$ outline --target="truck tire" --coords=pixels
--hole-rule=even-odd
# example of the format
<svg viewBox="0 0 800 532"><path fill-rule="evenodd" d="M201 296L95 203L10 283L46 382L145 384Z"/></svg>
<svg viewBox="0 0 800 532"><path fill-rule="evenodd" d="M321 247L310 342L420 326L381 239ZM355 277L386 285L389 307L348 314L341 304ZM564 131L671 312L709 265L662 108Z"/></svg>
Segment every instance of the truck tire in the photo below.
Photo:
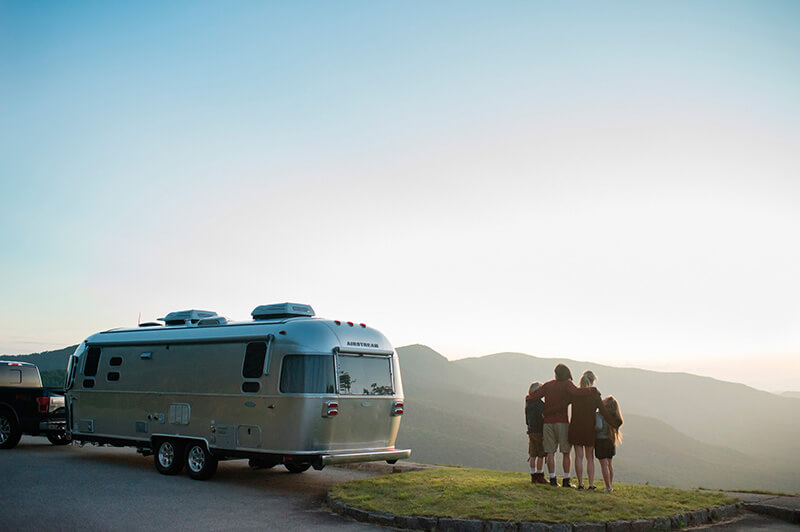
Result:
<svg viewBox="0 0 800 532"><path fill-rule="evenodd" d="M58 446L62 446L71 443L71 439L67 437L66 433L58 432L50 432L45 435L52 445Z"/></svg>
<svg viewBox="0 0 800 532"><path fill-rule="evenodd" d="M296 474L302 473L309 469L310 464L306 463L294 463L288 462L290 463L284 463L285 468L291 473Z"/></svg>
<svg viewBox="0 0 800 532"><path fill-rule="evenodd" d="M22 435L22 433L14 415L8 409L0 409L0 449L11 449L17 445Z"/></svg>
<svg viewBox="0 0 800 532"><path fill-rule="evenodd" d="M160 439L154 441L154 464L159 473L166 475L175 475L179 473L183 467L184 463L183 456L183 443L176 439Z"/></svg>
<svg viewBox="0 0 800 532"><path fill-rule="evenodd" d="M217 469L218 463L218 459L210 453L203 442L191 442L187 445L185 454L186 462L186 470L190 477L196 480L206 480L212 477Z"/></svg>

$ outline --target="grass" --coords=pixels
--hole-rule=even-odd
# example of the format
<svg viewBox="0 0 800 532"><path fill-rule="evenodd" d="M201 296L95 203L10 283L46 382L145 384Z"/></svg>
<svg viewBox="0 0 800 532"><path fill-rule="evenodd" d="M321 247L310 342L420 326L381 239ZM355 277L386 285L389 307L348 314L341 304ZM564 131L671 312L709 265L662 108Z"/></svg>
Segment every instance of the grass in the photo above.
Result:
<svg viewBox="0 0 800 532"><path fill-rule="evenodd" d="M370 511L388 512L397 515L413 515L559 523L564 522L598 522L663 517L704 508L733 504L736 500L721 494L696 490L692 491L648 486L616 485L612 493L582 491L531 484L529 474L466 468L421 471L390 475L348 482L335 486L331 492L332 497L350 505Z"/></svg>

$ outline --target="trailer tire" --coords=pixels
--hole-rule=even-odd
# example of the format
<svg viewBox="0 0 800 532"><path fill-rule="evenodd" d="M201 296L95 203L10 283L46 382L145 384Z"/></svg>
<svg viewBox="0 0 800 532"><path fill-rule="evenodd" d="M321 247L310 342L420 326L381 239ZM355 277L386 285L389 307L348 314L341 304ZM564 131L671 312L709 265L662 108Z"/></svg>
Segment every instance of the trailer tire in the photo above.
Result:
<svg viewBox="0 0 800 532"><path fill-rule="evenodd" d="M206 480L212 477L216 472L218 465L218 460L207 448L204 442L190 442L186 447L185 457L186 463L186 470L190 477L196 480Z"/></svg>
<svg viewBox="0 0 800 532"><path fill-rule="evenodd" d="M16 446L21 439L22 433L18 423L12 412L5 408L0 408L0 449L10 449Z"/></svg>
<svg viewBox="0 0 800 532"><path fill-rule="evenodd" d="M183 444L180 440L174 439L159 439L154 441L154 464L159 473L166 475L175 475L179 473L184 466Z"/></svg>
<svg viewBox="0 0 800 532"><path fill-rule="evenodd" d="M71 439L67 435L66 433L58 432L50 432L45 435L52 445L57 446L62 446L71 443Z"/></svg>
<svg viewBox="0 0 800 532"><path fill-rule="evenodd" d="M285 468L291 473L296 474L302 473L309 469L311 464L307 463L293 463L284 463Z"/></svg>

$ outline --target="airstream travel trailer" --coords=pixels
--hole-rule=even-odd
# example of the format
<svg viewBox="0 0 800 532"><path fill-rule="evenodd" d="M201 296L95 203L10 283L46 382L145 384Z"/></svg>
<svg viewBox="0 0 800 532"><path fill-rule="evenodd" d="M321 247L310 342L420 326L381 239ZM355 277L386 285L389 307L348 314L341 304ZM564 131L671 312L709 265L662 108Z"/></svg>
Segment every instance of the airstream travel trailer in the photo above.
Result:
<svg viewBox="0 0 800 532"><path fill-rule="evenodd" d="M285 304L259 306L252 312L253 322L230 322L213 312L195 310L172 312L159 323L147 323L131 329L115 329L92 335L78 346L69 363L66 386L69 431L73 441L136 447L143 455L153 454L156 469L163 474L177 474L185 466L190 477L203 480L214 474L219 459L249 458L253 467L270 467L282 463L291 473L338 463L385 460L390 463L410 456L411 451L394 449L403 409L403 392L397 355L383 334L363 324L316 318L310 305Z"/></svg>

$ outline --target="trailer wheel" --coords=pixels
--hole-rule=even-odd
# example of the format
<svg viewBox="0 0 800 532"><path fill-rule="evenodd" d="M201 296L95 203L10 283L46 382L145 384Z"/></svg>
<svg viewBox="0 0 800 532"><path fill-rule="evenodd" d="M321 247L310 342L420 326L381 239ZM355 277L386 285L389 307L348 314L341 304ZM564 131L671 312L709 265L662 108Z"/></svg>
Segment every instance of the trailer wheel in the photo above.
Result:
<svg viewBox="0 0 800 532"><path fill-rule="evenodd" d="M191 478L198 480L205 480L213 476L217 469L218 463L218 459L208 451L205 444L201 442L192 442L188 444L186 454L186 466L187 472Z"/></svg>
<svg viewBox="0 0 800 532"><path fill-rule="evenodd" d="M309 469L310 464L306 463L284 463L285 468L291 473L296 474L302 473Z"/></svg>
<svg viewBox="0 0 800 532"><path fill-rule="evenodd" d="M167 439L162 440L156 440L155 444L154 461L155 466L159 473L167 475L175 475L179 473L183 467L183 445L179 440Z"/></svg>
<svg viewBox="0 0 800 532"><path fill-rule="evenodd" d="M14 415L6 409L0 409L0 449L11 449L17 445L22 435L22 433Z"/></svg>
<svg viewBox="0 0 800 532"><path fill-rule="evenodd" d="M50 432L45 435L50 442L50 443L56 446L68 445L72 441L68 437L66 433L58 432Z"/></svg>

